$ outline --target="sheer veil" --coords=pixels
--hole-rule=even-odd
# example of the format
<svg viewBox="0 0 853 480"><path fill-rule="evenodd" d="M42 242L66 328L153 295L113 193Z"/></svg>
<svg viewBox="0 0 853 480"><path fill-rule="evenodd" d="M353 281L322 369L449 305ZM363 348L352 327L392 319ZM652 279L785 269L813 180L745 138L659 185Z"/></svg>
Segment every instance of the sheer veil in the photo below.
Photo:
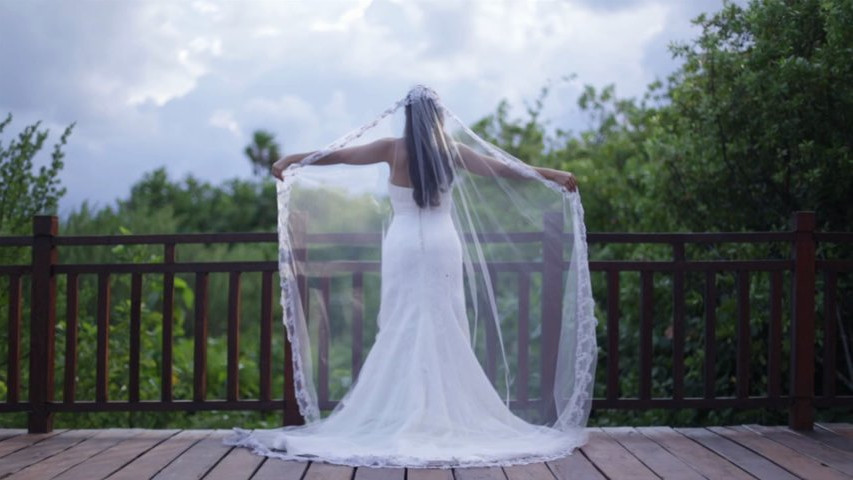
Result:
<svg viewBox="0 0 853 480"><path fill-rule="evenodd" d="M345 404L380 325L376 325L382 281L380 265L384 233L393 215L387 195L393 172L383 163L368 165L321 165L323 158L385 138L405 135L413 200L428 209L448 201L463 253L464 292L470 344L490 381L512 412L526 421L568 432L584 428L590 411L596 354L595 320L588 266L586 236L580 195L540 176L535 169L477 135L446 107L432 89L418 85L373 120L291 166L277 184L280 281L284 322L293 353L293 382L301 414L309 425ZM449 368L446 364L427 368Z"/></svg>
<svg viewBox="0 0 853 480"><path fill-rule="evenodd" d="M279 271L283 320L292 353L292 386L304 424L251 432L239 429L226 443L251 448L258 454L285 459L324 461L354 466L438 467L511 465L552 460L568 454L587 440L584 430L590 410L597 346L581 196L540 175L539 171L480 137L455 115L430 88L418 85L365 125L290 165L277 185Z"/></svg>

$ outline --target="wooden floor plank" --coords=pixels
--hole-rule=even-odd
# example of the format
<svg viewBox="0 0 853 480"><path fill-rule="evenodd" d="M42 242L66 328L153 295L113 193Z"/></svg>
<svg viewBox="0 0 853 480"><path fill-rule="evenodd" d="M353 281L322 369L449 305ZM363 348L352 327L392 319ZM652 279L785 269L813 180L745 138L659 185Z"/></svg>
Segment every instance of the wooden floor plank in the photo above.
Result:
<svg viewBox="0 0 853 480"><path fill-rule="evenodd" d="M504 473L508 480L555 480L556 477L554 476L545 463L533 463L526 465L519 465L504 467Z"/></svg>
<svg viewBox="0 0 853 480"><path fill-rule="evenodd" d="M499 467L470 467L468 468L461 468L453 469L456 480L506 480L503 470Z"/></svg>
<svg viewBox="0 0 853 480"><path fill-rule="evenodd" d="M748 428L761 434L770 439L787 446L801 453L811 457L849 476L853 476L853 455L841 450L839 450L807 437L794 432L785 427L769 427L757 425L747 425Z"/></svg>
<svg viewBox="0 0 853 480"><path fill-rule="evenodd" d="M0 429L0 442L9 438L19 435L26 434L27 430L23 429Z"/></svg>
<svg viewBox="0 0 853 480"><path fill-rule="evenodd" d="M111 446L83 462L63 472L54 479L56 480L90 480L106 478L152 448L176 434L179 430L150 430L128 429L118 431L115 440Z"/></svg>
<svg viewBox="0 0 853 480"><path fill-rule="evenodd" d="M252 453L251 449L243 448L234 448L203 478L206 480L224 480L247 479L251 477L260 466L265 457Z"/></svg>
<svg viewBox="0 0 853 480"><path fill-rule="evenodd" d="M354 480L405 480L405 468L382 468L360 467L356 469Z"/></svg>
<svg viewBox="0 0 853 480"><path fill-rule="evenodd" d="M87 460L91 457L105 450L128 435L117 429L98 430L94 435L68 449L30 466L13 475L8 479L45 478L51 478Z"/></svg>
<svg viewBox="0 0 853 480"><path fill-rule="evenodd" d="M853 439L853 425L846 423L816 423L816 427L830 431L849 438Z"/></svg>
<svg viewBox="0 0 853 480"><path fill-rule="evenodd" d="M410 468L406 470L407 480L454 480L452 469L432 469Z"/></svg>
<svg viewBox="0 0 853 480"><path fill-rule="evenodd" d="M108 478L118 480L134 480L142 478L151 478L174 460L185 451L201 440L209 436L213 432L209 430L183 430L151 449L122 468Z"/></svg>
<svg viewBox="0 0 853 480"><path fill-rule="evenodd" d="M611 427L604 429L590 429L590 442L572 455L551 462L496 468L420 469L347 467L319 462L292 462L258 456L243 448L232 448L221 444L221 438L231 431L190 430L184 431L134 430L58 430L49 434L30 435L21 430L0 430L0 477L11 479L39 478L62 480L92 480L107 477L116 479L157 478L253 479L336 480L603 480L607 478L724 478L728 479L757 478L787 479L800 478L836 480L853 477L853 424L817 424L814 432L796 432L784 427L745 426L674 429L667 427Z"/></svg>
<svg viewBox="0 0 853 480"><path fill-rule="evenodd" d="M52 436L26 448L23 448L7 455L0 462L0 478L10 475L36 463L59 453L77 444L94 435L98 431L94 430L69 430L57 435Z"/></svg>
<svg viewBox="0 0 853 480"><path fill-rule="evenodd" d="M818 441L832 447L849 453L853 453L853 439L847 436L843 436L833 431L817 427L811 431L798 431L798 433Z"/></svg>
<svg viewBox="0 0 853 480"><path fill-rule="evenodd" d="M841 480L849 477L797 451L762 436L756 432L740 426L730 427L709 427L709 429L756 452L801 478L812 479Z"/></svg>
<svg viewBox="0 0 853 480"><path fill-rule="evenodd" d="M637 431L654 441L689 465L707 478L744 479L752 479L753 477L727 460L669 427L637 427Z"/></svg>
<svg viewBox="0 0 853 480"><path fill-rule="evenodd" d="M153 478L157 480L173 480L202 479L233 447L223 444L224 437L234 432L225 429L215 431L207 437L197 442L170 463Z"/></svg>
<svg viewBox="0 0 853 480"><path fill-rule="evenodd" d="M267 458L251 478L251 480L275 480L292 479L297 480L302 478L309 464L307 462L285 461L273 458Z"/></svg>
<svg viewBox="0 0 853 480"><path fill-rule="evenodd" d="M27 434L14 436L0 443L0 459L21 449L29 447L42 441L67 431L63 429L57 429L52 432L41 434Z"/></svg>
<svg viewBox="0 0 853 480"><path fill-rule="evenodd" d="M612 427L603 429L606 433L619 443L659 476L663 478L670 478L684 480L702 480L704 477L682 460L642 434L632 427Z"/></svg>
<svg viewBox="0 0 853 480"><path fill-rule="evenodd" d="M303 478L305 480L349 480L352 478L354 468L338 465L316 462L312 462L309 466Z"/></svg>
<svg viewBox="0 0 853 480"><path fill-rule="evenodd" d="M699 443L735 464L752 475L760 479L779 480L798 480L795 476L762 456L705 428L678 428L677 431Z"/></svg>
<svg viewBox="0 0 853 480"><path fill-rule="evenodd" d="M658 479L656 475L621 445L600 429L591 429L589 435L589 442L580 449L608 478L629 479Z"/></svg>
<svg viewBox="0 0 853 480"><path fill-rule="evenodd" d="M554 461L547 462L548 467L558 480L605 480L604 475L600 472L595 467L580 450L576 450L573 454Z"/></svg>

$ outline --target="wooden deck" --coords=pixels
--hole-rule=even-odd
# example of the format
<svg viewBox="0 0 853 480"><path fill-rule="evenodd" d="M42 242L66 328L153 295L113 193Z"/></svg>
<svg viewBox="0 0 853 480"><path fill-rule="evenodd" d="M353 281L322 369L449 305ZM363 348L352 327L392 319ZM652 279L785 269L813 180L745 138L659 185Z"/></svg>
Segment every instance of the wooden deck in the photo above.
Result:
<svg viewBox="0 0 853 480"><path fill-rule="evenodd" d="M224 446L220 439L229 432L222 430L59 430L46 434L27 434L22 430L0 430L0 478L19 479L201 479L396 480L463 480L648 479L664 478L683 479L853 479L853 424L822 424L812 432L795 432L785 427L742 426L698 428L640 427L591 428L590 442L578 452L559 461L503 468L423 469L395 469L351 468L319 463L287 462L255 456L245 449Z"/></svg>

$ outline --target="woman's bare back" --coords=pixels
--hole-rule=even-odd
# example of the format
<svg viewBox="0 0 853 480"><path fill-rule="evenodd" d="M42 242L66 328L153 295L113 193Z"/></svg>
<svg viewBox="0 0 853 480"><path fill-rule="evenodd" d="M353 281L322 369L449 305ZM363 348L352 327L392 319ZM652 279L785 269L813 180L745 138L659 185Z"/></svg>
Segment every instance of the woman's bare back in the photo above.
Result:
<svg viewBox="0 0 853 480"><path fill-rule="evenodd" d="M392 154L388 162L391 170L389 181L393 184L403 187L412 188L412 184L409 173L409 163L408 154L404 138L395 138L393 142Z"/></svg>

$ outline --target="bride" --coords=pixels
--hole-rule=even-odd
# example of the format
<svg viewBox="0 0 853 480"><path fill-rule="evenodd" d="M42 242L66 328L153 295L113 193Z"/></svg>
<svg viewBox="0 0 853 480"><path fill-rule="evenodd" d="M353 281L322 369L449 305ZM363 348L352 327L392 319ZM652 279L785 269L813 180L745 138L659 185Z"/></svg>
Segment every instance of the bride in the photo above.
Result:
<svg viewBox="0 0 853 480"><path fill-rule="evenodd" d="M570 172L529 166L479 137L446 108L433 90L419 85L372 122L320 151L283 157L271 167L278 180L280 270L285 327L293 350L294 388L305 425L250 431L236 429L228 444L251 448L257 454L286 459L321 461L352 466L437 467L495 466L537 462L563 457L585 443L596 348L582 212L575 178ZM355 357L349 370L329 351L361 352L361 342L355 336L368 303L369 254L352 247L300 252L291 217L301 210L316 225L330 224L333 231L385 229L378 241L380 282L375 338L362 365ZM337 207L372 211L365 222L346 222L345 212L332 213ZM393 128L393 117L402 110L403 138L382 136ZM353 271L352 286L329 273L343 265ZM313 298L311 285L307 277L326 278ZM333 401L329 386L343 385L341 399Z"/></svg>

